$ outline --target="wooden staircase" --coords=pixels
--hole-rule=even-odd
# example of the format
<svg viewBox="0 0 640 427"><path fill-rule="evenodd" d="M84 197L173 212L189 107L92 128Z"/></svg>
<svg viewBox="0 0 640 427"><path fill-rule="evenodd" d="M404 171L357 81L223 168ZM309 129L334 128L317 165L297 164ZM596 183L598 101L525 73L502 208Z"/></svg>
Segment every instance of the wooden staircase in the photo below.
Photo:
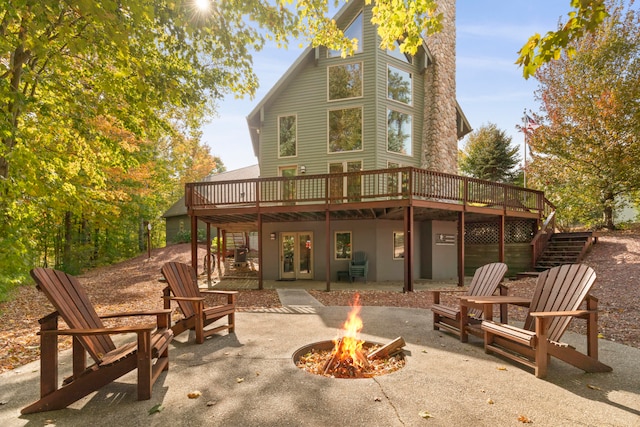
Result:
<svg viewBox="0 0 640 427"><path fill-rule="evenodd" d="M556 233L552 234L542 253L538 258L533 272L524 272L518 274L518 278L536 276L542 271L561 265L578 263L582 260L589 249L596 239L592 232L574 232L572 233Z"/></svg>
<svg viewBox="0 0 640 427"><path fill-rule="evenodd" d="M590 247L593 241L593 237L591 232L577 232L573 233L554 233L547 244L541 256L534 267L536 271L542 271L564 264L571 264L580 262Z"/></svg>

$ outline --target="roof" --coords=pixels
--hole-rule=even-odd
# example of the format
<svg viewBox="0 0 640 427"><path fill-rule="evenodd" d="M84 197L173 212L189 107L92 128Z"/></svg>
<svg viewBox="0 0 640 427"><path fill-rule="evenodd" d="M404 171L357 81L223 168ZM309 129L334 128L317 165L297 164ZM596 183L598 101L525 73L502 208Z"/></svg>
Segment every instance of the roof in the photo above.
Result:
<svg viewBox="0 0 640 427"><path fill-rule="evenodd" d="M211 174L205 177L201 182L208 182L231 181L258 178L260 175L259 164L249 166L233 170L220 173ZM187 209L185 203L185 196L183 195L180 199L171 206L163 215L164 218L167 218L187 215Z"/></svg>

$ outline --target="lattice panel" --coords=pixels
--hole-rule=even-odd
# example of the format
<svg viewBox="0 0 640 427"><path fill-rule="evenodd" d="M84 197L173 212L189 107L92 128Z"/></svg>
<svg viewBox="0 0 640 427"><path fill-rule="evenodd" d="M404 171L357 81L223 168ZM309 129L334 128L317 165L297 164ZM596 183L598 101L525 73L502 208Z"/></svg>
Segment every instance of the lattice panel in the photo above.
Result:
<svg viewBox="0 0 640 427"><path fill-rule="evenodd" d="M499 224L495 222L488 222L486 223L469 223L465 224L465 244L478 245L498 244L499 240ZM525 219L521 220L513 220L505 223L505 243L529 243L533 237L532 233L534 221Z"/></svg>

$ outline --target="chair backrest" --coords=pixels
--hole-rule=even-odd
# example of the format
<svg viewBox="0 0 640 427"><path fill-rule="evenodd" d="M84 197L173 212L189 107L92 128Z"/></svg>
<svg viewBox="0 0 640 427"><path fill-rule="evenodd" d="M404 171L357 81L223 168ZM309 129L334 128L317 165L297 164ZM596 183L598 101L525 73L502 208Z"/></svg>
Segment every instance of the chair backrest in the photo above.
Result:
<svg viewBox="0 0 640 427"><path fill-rule="evenodd" d="M356 251L353 255L352 263L355 265L361 265L366 263L367 259L367 254L364 252L360 251Z"/></svg>
<svg viewBox="0 0 640 427"><path fill-rule="evenodd" d="M494 294L507 271L508 267L505 263L496 262L498 263L492 263L479 267L475 272L467 294L471 296L489 296ZM468 313L472 316L480 317L483 311L479 309L471 308Z"/></svg>
<svg viewBox="0 0 640 427"><path fill-rule="evenodd" d="M490 263L476 269L468 291L468 295L477 296L488 296L493 295L495 291L507 272L508 266L504 263L496 262L498 263Z"/></svg>
<svg viewBox="0 0 640 427"><path fill-rule="evenodd" d="M533 312L573 311L578 309L587 296L596 278L596 273L591 267L581 264L568 264L552 268L541 273L538 277L529 312ZM559 316L552 319L549 326L548 333L549 340L558 341L568 326L571 319L569 316ZM527 315L524 328L533 331L535 327L535 321L532 316Z"/></svg>
<svg viewBox="0 0 640 427"><path fill-rule="evenodd" d="M169 262L164 264L161 270L162 274L166 280L173 294L177 297L201 297L197 282L197 275L194 269L190 266L186 264L177 262ZM187 318L196 314L194 310L194 306L191 302L177 300L178 304L183 314Z"/></svg>
<svg viewBox="0 0 640 427"><path fill-rule="evenodd" d="M97 329L104 328L103 322L98 316L85 291L75 277L61 271L45 268L33 268L30 273L39 288L47 297L70 329ZM116 348L109 335L96 335L78 336L79 341L94 360L98 362L102 359L103 355Z"/></svg>

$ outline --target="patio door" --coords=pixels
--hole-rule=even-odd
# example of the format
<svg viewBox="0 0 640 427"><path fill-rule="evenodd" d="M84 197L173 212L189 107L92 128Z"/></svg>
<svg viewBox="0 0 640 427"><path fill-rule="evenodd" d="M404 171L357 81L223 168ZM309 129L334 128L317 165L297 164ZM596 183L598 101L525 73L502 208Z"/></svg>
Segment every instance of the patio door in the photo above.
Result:
<svg viewBox="0 0 640 427"><path fill-rule="evenodd" d="M292 280L299 279L313 279L313 234L310 232L281 232L280 274L280 278Z"/></svg>

